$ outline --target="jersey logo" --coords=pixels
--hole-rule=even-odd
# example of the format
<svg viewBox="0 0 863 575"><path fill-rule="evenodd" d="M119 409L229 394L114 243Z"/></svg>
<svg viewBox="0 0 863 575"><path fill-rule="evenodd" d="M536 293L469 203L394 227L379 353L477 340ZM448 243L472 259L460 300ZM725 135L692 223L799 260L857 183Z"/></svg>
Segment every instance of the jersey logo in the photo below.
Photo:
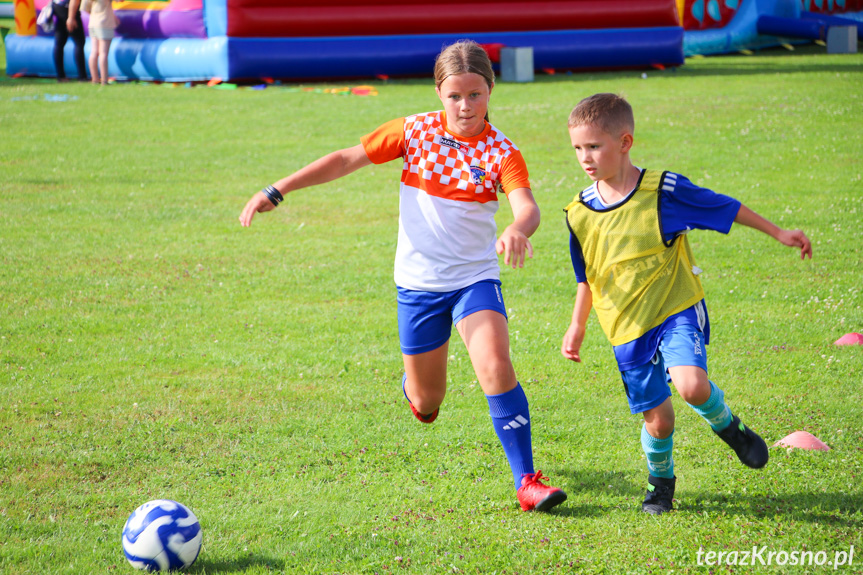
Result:
<svg viewBox="0 0 863 575"><path fill-rule="evenodd" d="M461 150L462 144L452 139L445 137L440 137L440 144L457 150Z"/></svg>
<svg viewBox="0 0 863 575"><path fill-rule="evenodd" d="M482 185L486 179L487 173L482 167L478 166L471 166L470 169L473 184L478 185Z"/></svg>

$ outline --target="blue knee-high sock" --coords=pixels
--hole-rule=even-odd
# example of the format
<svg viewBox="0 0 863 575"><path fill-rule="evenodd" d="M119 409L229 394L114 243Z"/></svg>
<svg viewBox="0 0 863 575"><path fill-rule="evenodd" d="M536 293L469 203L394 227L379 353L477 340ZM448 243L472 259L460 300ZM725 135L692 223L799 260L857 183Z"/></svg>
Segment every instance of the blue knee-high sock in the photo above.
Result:
<svg viewBox="0 0 863 575"><path fill-rule="evenodd" d="M502 445L513 474L516 490L521 486L522 475L534 473L528 400L521 386L517 384L515 388L502 394L492 395L486 395L493 424L496 433Z"/></svg>
<svg viewBox="0 0 863 575"><path fill-rule="evenodd" d="M673 444L673 433L666 438L660 439L653 437L647 430L644 424L641 433L641 442L647 461L648 472L654 477L669 478L674 478L674 463L672 454Z"/></svg>
<svg viewBox="0 0 863 575"><path fill-rule="evenodd" d="M692 409L707 421L714 431L718 432L723 430L729 426L733 417L731 412L724 400L724 392L710 380L711 392L710 396L704 404L697 406L689 404Z"/></svg>

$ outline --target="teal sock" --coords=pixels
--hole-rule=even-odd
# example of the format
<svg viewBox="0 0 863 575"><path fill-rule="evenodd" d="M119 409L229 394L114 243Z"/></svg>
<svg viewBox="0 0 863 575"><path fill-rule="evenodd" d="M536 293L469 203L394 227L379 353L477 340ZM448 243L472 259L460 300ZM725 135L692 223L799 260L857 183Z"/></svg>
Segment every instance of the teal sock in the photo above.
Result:
<svg viewBox="0 0 863 575"><path fill-rule="evenodd" d="M720 432L729 426L732 420L732 414L724 400L724 392L710 380L711 392L709 399L703 404L699 406L691 405L692 409L707 421L715 432Z"/></svg>
<svg viewBox="0 0 863 575"><path fill-rule="evenodd" d="M653 477L670 478L674 478L674 465L672 453L673 445L673 433L666 438L662 439L655 438L648 432L645 425L642 426L641 439L642 447L646 456L648 471Z"/></svg>

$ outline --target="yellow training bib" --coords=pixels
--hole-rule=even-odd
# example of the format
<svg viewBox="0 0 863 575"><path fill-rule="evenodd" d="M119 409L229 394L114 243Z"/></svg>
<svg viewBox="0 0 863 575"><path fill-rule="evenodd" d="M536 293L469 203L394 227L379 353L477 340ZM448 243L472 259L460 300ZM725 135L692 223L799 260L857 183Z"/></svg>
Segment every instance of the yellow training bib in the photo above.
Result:
<svg viewBox="0 0 863 575"><path fill-rule="evenodd" d="M592 292L593 304L601 326L612 345L620 345L634 340L661 323L670 316L686 309L704 298L703 288L694 270L694 259L686 236L682 235L667 243L663 240L659 216L659 194L666 172L645 170L634 192L623 202L605 210L594 210L582 201L582 192L565 208L568 226L579 242L584 256L587 280Z"/></svg>

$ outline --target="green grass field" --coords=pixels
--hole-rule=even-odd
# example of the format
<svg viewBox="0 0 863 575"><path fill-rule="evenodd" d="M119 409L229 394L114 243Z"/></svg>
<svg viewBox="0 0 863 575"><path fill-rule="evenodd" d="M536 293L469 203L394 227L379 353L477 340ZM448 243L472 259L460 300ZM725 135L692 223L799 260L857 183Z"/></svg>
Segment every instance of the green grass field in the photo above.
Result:
<svg viewBox="0 0 863 575"><path fill-rule="evenodd" d="M148 499L173 498L193 508L204 529L204 548L191 573L762 573L863 572L863 408L863 348L832 345L845 332L863 332L863 91L863 55L827 55L816 48L690 60L680 70L542 76L529 85L498 84L492 97L491 120L522 148L545 221L533 239L535 256L522 271L502 271L515 366L531 402L535 462L570 498L549 515L520 512L505 459L489 422L487 406L457 335L451 346L449 393L435 425L423 426L413 418L401 394L392 264L396 240L398 164L371 167L332 184L291 195L281 207L243 230L236 219L251 193L335 148L356 145L360 136L393 117L441 107L428 80L377 82L378 97L357 97L274 88L262 91L119 84L100 89L86 84L0 79L0 573L132 573L120 546L121 529L130 512ZM593 317L579 366L558 353L575 294L562 209L587 182L569 145L565 119L579 99L598 91L622 92L634 104L637 120L634 160L639 166L678 171L698 183L738 198L779 225L805 229L816 250L812 262L752 229L690 234L708 296L712 323L711 378L724 388L731 408L771 444L795 430L808 430L833 447L828 453L771 448L771 463L761 471L747 470L676 395L676 512L657 518L639 513L647 474L639 441L641 418L629 414L611 349ZM753 550L770 565L703 565L708 553ZM791 566L790 554L810 551L823 566ZM504 199L498 218L501 229L512 218ZM832 565L854 546L853 565Z"/></svg>

